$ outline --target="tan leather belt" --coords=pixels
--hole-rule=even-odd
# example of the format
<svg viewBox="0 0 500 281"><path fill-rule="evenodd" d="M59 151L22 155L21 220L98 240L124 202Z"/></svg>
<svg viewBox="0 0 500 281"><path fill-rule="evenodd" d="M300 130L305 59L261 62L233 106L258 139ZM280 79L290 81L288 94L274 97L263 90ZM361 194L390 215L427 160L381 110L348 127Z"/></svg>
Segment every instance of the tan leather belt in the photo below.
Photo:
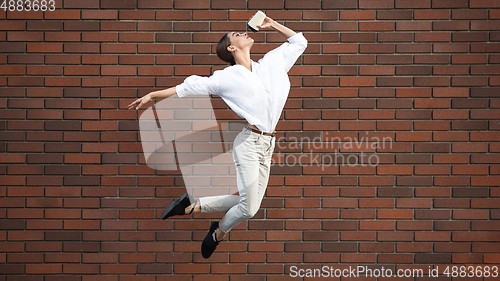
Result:
<svg viewBox="0 0 500 281"><path fill-rule="evenodd" d="M267 136L269 136L273 137L275 135L275 131L272 132L274 133L270 133L259 131L259 130L254 128L250 126L247 126L251 131L257 133L257 134L261 134Z"/></svg>

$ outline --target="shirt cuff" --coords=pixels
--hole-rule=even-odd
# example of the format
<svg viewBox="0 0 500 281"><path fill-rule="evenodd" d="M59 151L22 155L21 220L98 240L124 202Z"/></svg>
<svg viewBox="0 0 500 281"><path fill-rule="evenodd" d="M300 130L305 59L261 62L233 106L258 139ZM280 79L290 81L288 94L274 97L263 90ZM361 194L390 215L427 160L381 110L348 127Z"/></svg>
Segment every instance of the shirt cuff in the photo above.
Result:
<svg viewBox="0 0 500 281"><path fill-rule="evenodd" d="M185 96L186 96L186 95L183 83L181 84L180 84L175 87L176 93L179 98L181 98Z"/></svg>

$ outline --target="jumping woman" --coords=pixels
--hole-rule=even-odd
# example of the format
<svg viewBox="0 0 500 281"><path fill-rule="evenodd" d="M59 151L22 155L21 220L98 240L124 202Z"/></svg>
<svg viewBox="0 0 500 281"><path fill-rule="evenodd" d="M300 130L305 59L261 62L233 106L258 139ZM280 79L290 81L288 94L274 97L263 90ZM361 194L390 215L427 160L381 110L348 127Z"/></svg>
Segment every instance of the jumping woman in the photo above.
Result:
<svg viewBox="0 0 500 281"><path fill-rule="evenodd" d="M249 123L235 138L232 152L235 165L239 195L227 195L204 197L192 203L187 193L167 207L160 218L165 219L171 216L189 214L196 212L227 212L220 222L212 222L210 229L202 244L201 250L204 258L209 258L219 243L234 226L253 217L259 209L268 184L271 160L275 144L275 129L289 94L290 84L287 73L307 47L307 41L301 33L297 33L267 17L259 27L261 29L270 28L276 30L287 38L287 42L269 52L257 62L251 60L250 53L254 40L245 33L231 32L225 34L219 42L216 49L218 57L231 65L221 70L215 71L211 77L190 76L177 86L162 90L152 92L132 102L128 107L138 109L146 103L155 99L162 99L175 95L181 98L188 95L219 95L235 113Z"/></svg>

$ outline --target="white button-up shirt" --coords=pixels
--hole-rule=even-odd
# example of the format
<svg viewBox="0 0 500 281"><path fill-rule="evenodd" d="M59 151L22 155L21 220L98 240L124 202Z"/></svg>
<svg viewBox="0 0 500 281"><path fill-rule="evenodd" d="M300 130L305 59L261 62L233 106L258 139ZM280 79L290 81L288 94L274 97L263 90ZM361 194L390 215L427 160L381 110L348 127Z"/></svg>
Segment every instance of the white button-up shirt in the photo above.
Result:
<svg viewBox="0 0 500 281"><path fill-rule="evenodd" d="M235 65L216 71L209 77L204 77L193 75L186 78L180 85L176 86L176 92L179 97L190 95L205 95L212 94L220 96L233 111L249 123L256 126L261 131L270 133L274 131L288 96L290 88L290 83L287 73L307 47L307 41L301 33L297 33L276 49L272 50L257 62L252 61L252 71L241 65Z"/></svg>

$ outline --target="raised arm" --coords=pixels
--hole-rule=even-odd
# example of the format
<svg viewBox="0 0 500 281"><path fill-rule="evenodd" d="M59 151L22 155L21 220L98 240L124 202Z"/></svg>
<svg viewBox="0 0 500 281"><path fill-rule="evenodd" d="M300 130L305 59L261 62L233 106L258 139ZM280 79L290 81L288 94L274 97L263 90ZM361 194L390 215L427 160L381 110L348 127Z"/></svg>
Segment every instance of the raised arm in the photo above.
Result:
<svg viewBox="0 0 500 281"><path fill-rule="evenodd" d="M297 60L307 47L307 40L302 33L298 33L276 22L272 18L266 17L262 25L259 26L259 28L273 28L284 36L285 36L288 42L283 43L282 45L276 48L269 52L264 56L263 60L279 60L284 67L287 72L290 70Z"/></svg>
<svg viewBox="0 0 500 281"><path fill-rule="evenodd" d="M272 28L279 32L280 33L288 39L289 38L297 34L295 32L289 28L284 26L281 24L266 16L266 17L263 23L259 26L257 27L262 28Z"/></svg>
<svg viewBox="0 0 500 281"><path fill-rule="evenodd" d="M157 91L151 92L144 96L136 100L130 104L128 105L128 109L133 109L133 108L137 109L141 108L144 104L152 100L158 99L162 99L167 98L176 94L176 87L173 87L169 88Z"/></svg>

